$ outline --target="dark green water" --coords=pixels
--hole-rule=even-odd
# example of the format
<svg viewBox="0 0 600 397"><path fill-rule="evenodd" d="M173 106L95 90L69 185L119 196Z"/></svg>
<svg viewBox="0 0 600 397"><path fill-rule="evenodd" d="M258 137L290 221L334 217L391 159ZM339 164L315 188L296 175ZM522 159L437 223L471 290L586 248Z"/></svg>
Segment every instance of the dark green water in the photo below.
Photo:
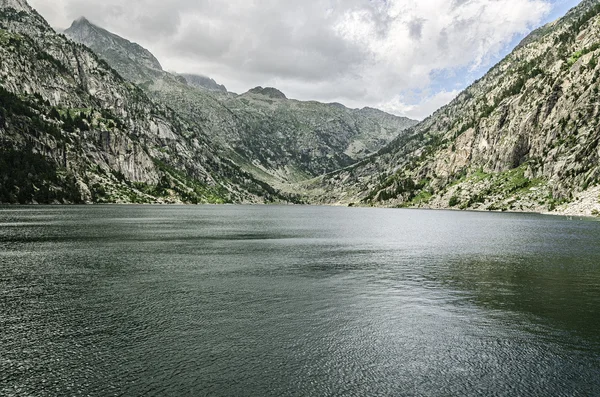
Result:
<svg viewBox="0 0 600 397"><path fill-rule="evenodd" d="M170 207L100 206L92 207L0 207L0 395L5 396L141 396L332 396L525 395L580 396L600 395L600 223L530 215L301 207Z"/></svg>

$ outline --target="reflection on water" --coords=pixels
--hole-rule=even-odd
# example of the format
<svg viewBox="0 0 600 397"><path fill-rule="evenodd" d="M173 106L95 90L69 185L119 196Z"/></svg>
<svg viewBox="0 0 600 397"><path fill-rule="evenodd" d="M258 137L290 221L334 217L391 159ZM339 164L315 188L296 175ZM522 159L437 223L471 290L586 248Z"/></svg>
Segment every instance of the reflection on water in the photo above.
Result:
<svg viewBox="0 0 600 397"><path fill-rule="evenodd" d="M62 396L67 395L273 395L600 395L600 223L530 215L304 207L178 207L96 206L92 207L17 207L0 210L0 395Z"/></svg>

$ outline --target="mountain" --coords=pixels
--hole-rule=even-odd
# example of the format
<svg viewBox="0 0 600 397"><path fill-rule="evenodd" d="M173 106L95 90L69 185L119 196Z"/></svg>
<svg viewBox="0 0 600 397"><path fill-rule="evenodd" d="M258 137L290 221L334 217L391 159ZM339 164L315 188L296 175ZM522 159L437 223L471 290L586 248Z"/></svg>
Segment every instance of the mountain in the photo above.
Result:
<svg viewBox="0 0 600 397"><path fill-rule="evenodd" d="M279 90L267 89L254 89L242 95L224 98L222 103L243 121L236 134L220 139L228 139L238 154L252 153L253 164L272 175L279 181L298 182L316 177L350 165L376 152L417 122L385 113L372 114L364 110L353 109L310 101L306 102L287 99Z"/></svg>
<svg viewBox="0 0 600 397"><path fill-rule="evenodd" d="M98 48L102 48L105 60L116 69L120 71L121 75L127 79L132 80L136 79L151 78L155 74L152 72L160 72L163 70L161 65L157 59L149 51L137 44L130 42L99 27L89 22L84 16L73 22L72 26L63 33L68 36L74 41L79 42L83 40L93 41Z"/></svg>
<svg viewBox="0 0 600 397"><path fill-rule="evenodd" d="M84 17L80 17L67 29L63 33L73 41L84 44L97 53L101 53L103 58L123 76L128 80L138 82L145 82L164 75L162 66L156 57L148 50L136 43L131 42L94 24ZM176 74L171 77L181 76L177 81L194 87L223 92L228 92L224 85L219 85L213 78L192 74Z"/></svg>
<svg viewBox="0 0 600 397"><path fill-rule="evenodd" d="M130 42L124 39L113 40L114 35L86 21L85 25L77 22L64 33L70 38L89 47L127 79L137 84L153 99L175 110L178 115L204 132L218 147L220 156L230 158L246 171L266 182L279 186L312 178L355 163L380 149L416 122L405 118L379 113L375 114L316 102L302 102L289 99L277 89L257 87L240 96L219 90L198 89L194 79L149 68L143 61L130 56Z"/></svg>
<svg viewBox="0 0 600 397"><path fill-rule="evenodd" d="M206 89L214 91L228 92L225 86L219 84L213 79L205 76L190 74L179 74L186 80L187 84L193 87Z"/></svg>
<svg viewBox="0 0 600 397"><path fill-rule="evenodd" d="M299 201L332 204L576 213L590 215L600 213L600 103L597 99L600 86L600 0L584 0L564 17L531 33L515 50L450 103L420 123L372 109L348 109L341 104L295 101L273 87L257 87L241 95L196 86L184 77L168 73L150 52L81 18L65 33L83 46L55 33L23 0L0 0L0 202L236 202Z"/></svg>
<svg viewBox="0 0 600 397"><path fill-rule="evenodd" d="M366 160L306 185L303 189L312 189L315 195L311 200L326 203L351 203L365 205L492 210L533 211L543 212L558 209L564 212L590 214L599 212L600 150L600 103L598 97L600 78L600 1L585 0L564 17L533 32L509 55L447 105Z"/></svg>
<svg viewBox="0 0 600 397"><path fill-rule="evenodd" d="M231 161L220 156L206 135L196 125L188 123L169 108L153 101L139 88L124 79L87 47L77 44L58 34L23 0L0 0L0 202L16 203L43 202L178 202L199 203L294 201L293 197L283 195L238 167ZM144 72L151 70L162 73L152 56L137 46L123 54L117 48L111 53L132 58L145 65ZM110 36L111 43L119 43L118 38ZM80 20L77 25L87 25L86 20Z"/></svg>
<svg viewBox="0 0 600 397"><path fill-rule="evenodd" d="M276 99L287 99L286 95L282 92L275 88L271 87L267 87L265 88L258 86L248 91L247 94L253 94L265 96L269 98Z"/></svg>

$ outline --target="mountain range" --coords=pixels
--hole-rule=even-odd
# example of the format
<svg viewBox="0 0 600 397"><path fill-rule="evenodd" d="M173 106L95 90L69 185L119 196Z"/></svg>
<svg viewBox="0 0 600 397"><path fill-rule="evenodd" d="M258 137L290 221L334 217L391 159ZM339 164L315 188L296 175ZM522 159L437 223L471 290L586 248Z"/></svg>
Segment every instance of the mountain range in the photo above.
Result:
<svg viewBox="0 0 600 397"><path fill-rule="evenodd" d="M285 94L272 87L256 87L241 95L229 93L212 79L173 74L163 71L157 62L148 62L148 52L137 45L115 35L81 18L64 32L67 37L90 48L126 79L142 88L156 102L165 104L176 111L179 115L202 130L218 148L220 156L233 159L247 171L269 183L288 183L315 177L352 164L382 148L406 128L415 125L415 121L368 109L352 110L340 105L332 105L315 102L302 102L288 99Z"/></svg>
<svg viewBox="0 0 600 397"><path fill-rule="evenodd" d="M584 0L564 17L531 33L502 61L436 113L420 123L373 109L350 109L340 104L295 101L274 87L257 87L239 95L201 74L167 73L153 53L80 17L64 34L58 34L23 0L0 0L0 203L105 202L263 203L271 202L516 211L553 212L594 215L600 211L600 105L597 101L600 72L600 0Z"/></svg>

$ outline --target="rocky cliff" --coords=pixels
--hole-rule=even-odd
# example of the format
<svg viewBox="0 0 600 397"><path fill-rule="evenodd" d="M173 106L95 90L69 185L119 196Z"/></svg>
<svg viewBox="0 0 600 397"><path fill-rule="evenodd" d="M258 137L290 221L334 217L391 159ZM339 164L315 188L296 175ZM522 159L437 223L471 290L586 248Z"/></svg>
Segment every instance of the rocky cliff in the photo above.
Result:
<svg viewBox="0 0 600 397"><path fill-rule="evenodd" d="M87 40L93 40L97 45L105 50L104 56L112 63L123 62L121 66L130 66L138 64L144 68L153 70L162 71L161 63L146 49L135 43L130 42L99 27L89 22L85 17L81 17L72 23L71 27L64 32L74 39L74 41ZM134 62L124 62L124 58Z"/></svg>
<svg viewBox="0 0 600 397"><path fill-rule="evenodd" d="M383 149L375 156L305 187L313 189L315 200L368 205L527 211L550 211L578 207L580 213L589 214L600 212L597 186L600 180L600 105L598 98L600 67L598 60L600 53L600 1L585 0L564 17L533 32L508 56L446 106Z"/></svg>
<svg viewBox="0 0 600 397"><path fill-rule="evenodd" d="M242 170L229 160L219 157L208 139L197 126L187 123L166 106L155 103L139 88L125 80L87 47L77 44L58 34L23 0L0 0L0 202L260 202L275 200L290 200ZM159 65L141 50L142 57L159 72Z"/></svg>

